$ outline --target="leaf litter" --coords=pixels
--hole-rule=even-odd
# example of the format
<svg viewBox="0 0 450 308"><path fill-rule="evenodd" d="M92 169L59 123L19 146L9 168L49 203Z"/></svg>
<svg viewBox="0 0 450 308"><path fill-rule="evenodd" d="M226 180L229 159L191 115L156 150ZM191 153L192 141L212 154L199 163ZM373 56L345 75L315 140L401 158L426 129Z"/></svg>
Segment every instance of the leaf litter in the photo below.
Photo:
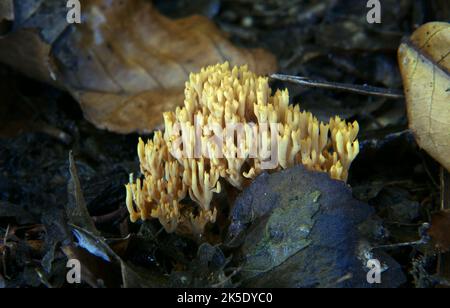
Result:
<svg viewBox="0 0 450 308"><path fill-rule="evenodd" d="M448 238L440 236L449 223L432 215L440 209L440 166L425 151L421 150L410 133L403 101L388 101L351 94L289 86L305 107L326 117L332 114L343 114L362 123L361 153L352 167L349 181L352 191L344 186L338 195L358 203L361 216L355 215L349 207L335 207L341 215L331 218L328 214L327 189L337 189L335 185L322 183L309 192L314 198L302 197L286 201L290 192L297 196L301 190L286 192L283 202L277 199L276 185L259 182L276 200L255 219L242 212L230 225L228 237L216 244L200 244L188 239L165 234L157 223L130 224L120 211L124 198L123 180L129 170L138 170L135 151L136 134L118 135L99 130L84 119L83 112L65 92L37 83L1 65L0 78L8 81L7 91L0 85L0 90L8 94L0 108L23 119L26 126L4 125L9 131L0 130L0 230L0 287L38 286L57 287L68 286L65 280L67 258L77 257L86 269L82 286L100 287L209 286L269 285L328 286L352 286L357 280L336 263L322 276L306 275L301 266L307 256L324 256L321 260L329 266L325 253L321 254L316 245L324 240L319 231L326 227L345 228L350 236L345 238L348 245L356 245L361 253L345 255L364 273L364 257L372 253L382 259L387 272L397 273L388 282L393 286L448 286L446 272L436 268L443 261L437 253L446 251ZM217 1L219 8L194 6L185 12L202 11L229 33L233 44L249 47L263 47L275 54L280 64L280 73L354 84L364 84L401 89L401 77L396 65L396 51L403 35L412 33L415 25L442 18L448 10L447 1L386 1L387 15L381 29L375 30L363 21L357 4L354 11L346 11L341 3L326 5L305 2L286 7L282 0L269 3ZM431 221L430 244L398 246L398 244L421 241L423 224ZM342 40L332 41L341 27L329 27L333 23L345 25L348 35ZM253 258L264 264L255 275L244 261ZM268 247L279 247L272 252L284 252L282 244L290 243L285 254L268 254ZM310 204L302 210L288 206L290 201ZM301 216L298 221L283 220L284 215ZM183 12L182 8L169 7L164 13ZM37 73L48 74L42 67L45 61L37 64ZM48 56L48 49L41 45L40 56ZM240 200L252 194L253 187L243 193ZM72 169L67 155L73 149ZM10 30L0 27L0 37ZM283 177L275 173L271 182ZM290 237L293 229L303 231ZM287 42L281 39L287 35L293 38ZM283 243L284 235L293 240ZM275 273L279 279L270 280ZM31 117L25 110L33 110ZM5 17L0 15L1 26ZM361 32L362 38L354 39Z"/></svg>

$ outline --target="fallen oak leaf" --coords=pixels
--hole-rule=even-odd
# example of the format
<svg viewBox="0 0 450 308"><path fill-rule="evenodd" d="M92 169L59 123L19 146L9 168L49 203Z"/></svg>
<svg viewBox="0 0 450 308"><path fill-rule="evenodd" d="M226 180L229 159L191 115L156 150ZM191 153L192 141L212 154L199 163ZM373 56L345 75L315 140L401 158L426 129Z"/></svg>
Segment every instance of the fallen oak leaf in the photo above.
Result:
<svg viewBox="0 0 450 308"><path fill-rule="evenodd" d="M261 287L378 287L367 283L366 275L370 268L366 267L367 259L377 258L387 268L383 272L382 287L397 287L404 282L405 278L398 264L382 251L372 251L367 235L372 233L373 209L369 205L353 198L351 190L345 183L331 179L325 174L306 170L303 166L298 165L272 174L263 173L256 178L248 188L238 197L230 214L230 224L225 245L240 249L233 255L242 267L239 276L242 286Z"/></svg>
<svg viewBox="0 0 450 308"><path fill-rule="evenodd" d="M414 132L418 144L450 172L450 52L450 24L443 22L433 22L424 25L414 32L410 39L401 44L398 50L398 59L403 81L410 129Z"/></svg>
<svg viewBox="0 0 450 308"><path fill-rule="evenodd" d="M219 29L205 17L195 16L174 20L164 17L146 0L108 2L104 0L82 1L83 24L77 25L69 25L61 11L60 2L55 0L46 1L38 0L31 14L23 2L13 2L17 6L23 7L24 16L17 16L15 21L19 29L0 40L0 61L7 63L28 75L68 90L79 102L87 119L99 127L122 133L127 133L135 131L148 132L154 129L160 122L162 112L172 109L183 102L183 86L189 72L194 72L207 65L227 61L234 65L248 64L251 70L263 75L275 71L275 57L259 49L249 50L236 47L230 43ZM47 11L54 11L59 14L50 16Z"/></svg>

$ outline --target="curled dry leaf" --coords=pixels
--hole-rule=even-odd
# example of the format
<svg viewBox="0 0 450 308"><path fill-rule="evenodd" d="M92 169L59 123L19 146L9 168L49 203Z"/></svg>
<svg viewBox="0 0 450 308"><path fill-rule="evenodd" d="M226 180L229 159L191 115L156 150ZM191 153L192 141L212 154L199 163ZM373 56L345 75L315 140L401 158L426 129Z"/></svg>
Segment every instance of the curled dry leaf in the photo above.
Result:
<svg viewBox="0 0 450 308"><path fill-rule="evenodd" d="M27 5L22 1L14 1L17 10L22 13L14 18L15 30L0 41L0 60L33 77L66 89L79 101L87 119L99 127L122 133L151 131L160 123L161 113L183 103L183 92L184 84L190 72L195 72L207 65L228 61L233 65L248 64L250 69L259 74L265 74L275 71L275 57L260 49L251 50L235 47L215 25L205 17L195 16L174 20L165 17L156 10L149 1L140 0L130 1L114 1L100 0L82 1L82 24L68 25L66 19L67 9L57 0L36 0L33 6Z"/></svg>
<svg viewBox="0 0 450 308"><path fill-rule="evenodd" d="M398 51L398 58L402 76L407 104L407 109L410 129L414 132L419 145L446 168L450 172L450 24L443 22L433 22L424 25L414 32L410 39L401 44Z"/></svg>

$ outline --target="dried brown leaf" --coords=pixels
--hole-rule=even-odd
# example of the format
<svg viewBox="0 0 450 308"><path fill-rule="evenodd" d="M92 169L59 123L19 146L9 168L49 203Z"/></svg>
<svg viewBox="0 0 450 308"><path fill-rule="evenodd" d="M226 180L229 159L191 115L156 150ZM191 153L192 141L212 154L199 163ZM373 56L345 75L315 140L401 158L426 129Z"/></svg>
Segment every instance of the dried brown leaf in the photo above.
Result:
<svg viewBox="0 0 450 308"><path fill-rule="evenodd" d="M410 129L414 132L419 145L448 170L450 170L450 24L443 22L433 22L424 25L414 32L410 39L401 44L398 51L398 58L404 85Z"/></svg>
<svg viewBox="0 0 450 308"><path fill-rule="evenodd" d="M160 14L149 1L140 0L130 1L118 1L96 0L82 2L83 23L78 25L68 25L64 14L52 21L48 13L49 7L53 10L60 10L60 2L56 0L49 0L44 2L47 10L42 9L44 1L25 20L17 20L18 24L27 27L10 34L0 41L0 60L31 76L66 89L79 101L87 119L99 127L122 133L151 131L160 123L161 113L182 104L184 84L191 72L195 72L207 65L228 61L233 65L248 64L251 70L262 75L275 71L276 66L275 57L260 49L251 50L235 47L217 27L205 17L195 16L172 20ZM40 25L34 28L29 25Z"/></svg>
<svg viewBox="0 0 450 308"><path fill-rule="evenodd" d="M79 261L81 265L81 279L92 287L94 288L101 287L119 287L121 283L120 278L120 273L115 264L107 262L106 261L91 254L86 250L82 248L73 246L63 246L61 249L68 259L75 259Z"/></svg>
<svg viewBox="0 0 450 308"><path fill-rule="evenodd" d="M432 242L437 250L442 253L449 252L450 250L450 210L443 210L433 214L431 221L431 226L428 232L432 240Z"/></svg>

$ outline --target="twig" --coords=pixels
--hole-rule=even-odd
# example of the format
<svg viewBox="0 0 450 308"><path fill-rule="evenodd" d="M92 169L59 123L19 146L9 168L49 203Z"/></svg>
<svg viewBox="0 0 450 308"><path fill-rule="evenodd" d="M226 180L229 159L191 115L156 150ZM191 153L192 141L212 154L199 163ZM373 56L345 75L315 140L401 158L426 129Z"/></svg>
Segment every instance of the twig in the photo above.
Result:
<svg viewBox="0 0 450 308"><path fill-rule="evenodd" d="M70 178L68 190L72 194L74 201L66 203L66 211L68 215L69 219L73 224L78 225L85 228L93 233L93 234L98 235L100 234L96 228L94 223L88 211L82 190L77 170L72 151L69 151L69 166Z"/></svg>
<svg viewBox="0 0 450 308"><path fill-rule="evenodd" d="M404 247L411 246L415 246L427 244L429 241L429 240L425 238L421 238L420 240L415 241L407 242L392 244L382 245L376 246L371 248L371 250L382 249L388 249Z"/></svg>
<svg viewBox="0 0 450 308"><path fill-rule="evenodd" d="M414 241L398 243L383 245L376 246L371 248L370 250L372 251L378 249L389 249L402 247L413 246L425 245L429 243L430 242L430 238L428 234L428 231L430 227L429 223L423 223L419 229L420 240Z"/></svg>
<svg viewBox="0 0 450 308"><path fill-rule="evenodd" d="M51 284L43 271L39 268L35 268L35 271L43 285L45 285L47 288L52 289L54 288L52 284Z"/></svg>
<svg viewBox="0 0 450 308"><path fill-rule="evenodd" d="M439 185L434 178L433 175L429 169L424 156L421 151L420 153L419 151L420 156L422 160L422 164L426 173L430 180L433 185L438 189L440 189L440 187Z"/></svg>
<svg viewBox="0 0 450 308"><path fill-rule="evenodd" d="M328 285L326 285L326 288L330 288L338 285L344 282L353 278L353 274L352 273L348 273L339 278L334 282Z"/></svg>
<svg viewBox="0 0 450 308"><path fill-rule="evenodd" d="M242 268L240 267L238 267L229 275L223 280L217 283L212 285L211 287L214 288L218 288L222 287L235 276L240 272Z"/></svg>
<svg viewBox="0 0 450 308"><path fill-rule="evenodd" d="M392 99L399 99L404 98L403 92L393 89L383 88L365 85L355 85L343 83L323 81L312 80L305 77L287 75L277 74L271 74L270 78L287 82L289 82L309 87L312 87L326 89L342 91L363 95L368 95L382 97Z"/></svg>
<svg viewBox="0 0 450 308"><path fill-rule="evenodd" d="M6 265L6 245L8 237L9 237L10 225L8 224L4 237L3 242L4 247L5 245L5 249L2 255L2 259L3 275L5 278L9 280L10 278L6 271L7 270Z"/></svg>
<svg viewBox="0 0 450 308"><path fill-rule="evenodd" d="M56 139L65 144L68 145L72 142L72 137L68 134L62 130L56 127L50 125L42 121L38 121L38 122L32 125L32 127L41 132L51 137Z"/></svg>
<svg viewBox="0 0 450 308"><path fill-rule="evenodd" d="M450 209L450 174L445 168L441 166L440 171L440 207L441 211L444 211ZM449 273L450 269L450 253L439 253L437 260L437 271L441 276L445 276Z"/></svg>
<svg viewBox="0 0 450 308"><path fill-rule="evenodd" d="M441 166L440 171L440 184L441 204L441 210L450 209L450 174L445 168Z"/></svg>
<svg viewBox="0 0 450 308"><path fill-rule="evenodd" d="M104 224L115 220L119 218L125 217L127 210L125 207L121 207L116 210L107 214L100 216L93 216L92 219L93 220L95 224Z"/></svg>

